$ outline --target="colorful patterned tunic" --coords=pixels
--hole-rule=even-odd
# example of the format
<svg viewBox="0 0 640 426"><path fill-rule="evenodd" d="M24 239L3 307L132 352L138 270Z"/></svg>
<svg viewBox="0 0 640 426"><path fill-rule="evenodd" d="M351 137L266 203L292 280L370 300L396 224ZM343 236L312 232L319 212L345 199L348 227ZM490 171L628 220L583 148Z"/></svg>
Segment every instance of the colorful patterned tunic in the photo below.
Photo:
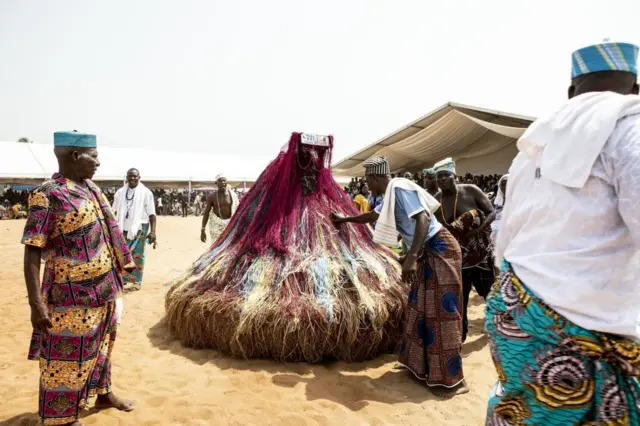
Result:
<svg viewBox="0 0 640 426"><path fill-rule="evenodd" d="M41 248L45 262L42 286L43 301L48 305L53 326L47 333L33 332L28 359L40 361L41 378L40 382L39 415L44 424L65 424L76 420L88 397L110 392L110 356L117 326L116 301L123 289L122 274L124 267L134 266L133 260L106 199L99 189L90 181L85 181L86 186L77 184L55 173L52 178L31 193L29 199L29 211L22 241L25 245Z"/></svg>

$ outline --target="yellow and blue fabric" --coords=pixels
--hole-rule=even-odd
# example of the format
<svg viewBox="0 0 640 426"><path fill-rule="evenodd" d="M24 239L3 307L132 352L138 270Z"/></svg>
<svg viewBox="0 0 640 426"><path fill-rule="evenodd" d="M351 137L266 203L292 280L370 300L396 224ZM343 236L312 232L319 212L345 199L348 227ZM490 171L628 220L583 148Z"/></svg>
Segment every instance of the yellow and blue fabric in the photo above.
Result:
<svg viewBox="0 0 640 426"><path fill-rule="evenodd" d="M640 425L639 405L640 401L640 344L621 337L587 330L567 320L535 296L515 274L507 260L502 263L500 280L495 283L486 303L486 329L489 339L491 354L499 378L490 395L486 425L583 425Z"/></svg>
<svg viewBox="0 0 640 426"><path fill-rule="evenodd" d="M436 173L442 171L447 171L454 174L456 173L455 162L452 158L447 158L438 162L434 165L433 169Z"/></svg>
<svg viewBox="0 0 640 426"><path fill-rule="evenodd" d="M354 203L357 207L359 209L360 213L366 213L370 211L371 210L368 198L361 194L357 194L353 199Z"/></svg>
<svg viewBox="0 0 640 426"><path fill-rule="evenodd" d="M630 72L636 75L638 74L637 68L638 46L627 43L614 43L607 42L584 47L572 53L572 68L571 79L586 74L605 71L623 71Z"/></svg>
<svg viewBox="0 0 640 426"><path fill-rule="evenodd" d="M411 248L415 234L416 224L414 217L425 210L420 201L418 196L415 191L411 191L400 188L395 188L395 206L394 213L396 225L396 229L401 236L404 244L407 248ZM426 242L434 236L442 229L442 225L438 222L435 216L431 215L431 219L425 241ZM384 203L384 201L375 206L376 213L381 214Z"/></svg>
<svg viewBox="0 0 640 426"><path fill-rule="evenodd" d="M432 175L432 176L436 174L436 171L432 168L427 168L423 170L424 175L425 174Z"/></svg>
<svg viewBox="0 0 640 426"><path fill-rule="evenodd" d="M72 131L60 131L54 133L54 147L65 147L88 148L97 148L97 139L95 134L81 133L74 130Z"/></svg>

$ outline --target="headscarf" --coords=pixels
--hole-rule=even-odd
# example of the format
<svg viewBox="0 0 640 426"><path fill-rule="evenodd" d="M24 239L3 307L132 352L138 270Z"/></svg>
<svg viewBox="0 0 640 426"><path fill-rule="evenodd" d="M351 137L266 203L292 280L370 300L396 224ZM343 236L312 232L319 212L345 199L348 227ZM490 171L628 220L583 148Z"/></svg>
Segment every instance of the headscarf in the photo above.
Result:
<svg viewBox="0 0 640 426"><path fill-rule="evenodd" d="M433 168L434 169L436 173L440 171L448 171L454 174L456 173L455 162L452 158L449 157L436 163Z"/></svg>
<svg viewBox="0 0 640 426"><path fill-rule="evenodd" d="M505 195L501 187L501 182L502 184L503 180L508 179L509 174L505 174L499 179L498 184L498 189L496 197L494 203L494 205L503 207L505 200Z"/></svg>

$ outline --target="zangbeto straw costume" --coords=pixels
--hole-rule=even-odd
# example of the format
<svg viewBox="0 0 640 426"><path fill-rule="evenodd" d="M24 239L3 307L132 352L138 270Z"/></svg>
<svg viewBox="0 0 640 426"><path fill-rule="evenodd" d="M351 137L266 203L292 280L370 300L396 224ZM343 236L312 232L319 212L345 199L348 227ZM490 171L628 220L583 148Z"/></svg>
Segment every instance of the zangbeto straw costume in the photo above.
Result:
<svg viewBox="0 0 640 426"><path fill-rule="evenodd" d="M357 214L354 204L332 177L330 167L333 138L293 133L288 144L262 174L243 199L227 228L210 250L199 258L185 274L171 285L165 301L168 324L175 335L187 345L199 347L212 347L229 354L242 357L271 357L279 360L316 362L326 358L358 360L371 358L394 347L399 342L406 300L406 288L401 284L399 263L391 251L374 243L370 227L363 225L336 228L330 219L333 211L349 215Z"/></svg>

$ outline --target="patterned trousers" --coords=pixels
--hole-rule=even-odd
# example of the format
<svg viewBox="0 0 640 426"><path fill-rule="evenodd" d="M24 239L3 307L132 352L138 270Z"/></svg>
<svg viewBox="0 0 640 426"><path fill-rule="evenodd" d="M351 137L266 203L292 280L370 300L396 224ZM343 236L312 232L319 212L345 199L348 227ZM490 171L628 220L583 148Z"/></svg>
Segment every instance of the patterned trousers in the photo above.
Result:
<svg viewBox="0 0 640 426"><path fill-rule="evenodd" d="M33 331L29 355L29 360L39 360L40 368L39 417L44 425L60 425L76 421L81 411L86 405L88 399L96 395L109 393L111 388L111 355L115 341L118 318L115 300L103 306L94 308L50 308L50 317L54 326L45 333Z"/></svg>

